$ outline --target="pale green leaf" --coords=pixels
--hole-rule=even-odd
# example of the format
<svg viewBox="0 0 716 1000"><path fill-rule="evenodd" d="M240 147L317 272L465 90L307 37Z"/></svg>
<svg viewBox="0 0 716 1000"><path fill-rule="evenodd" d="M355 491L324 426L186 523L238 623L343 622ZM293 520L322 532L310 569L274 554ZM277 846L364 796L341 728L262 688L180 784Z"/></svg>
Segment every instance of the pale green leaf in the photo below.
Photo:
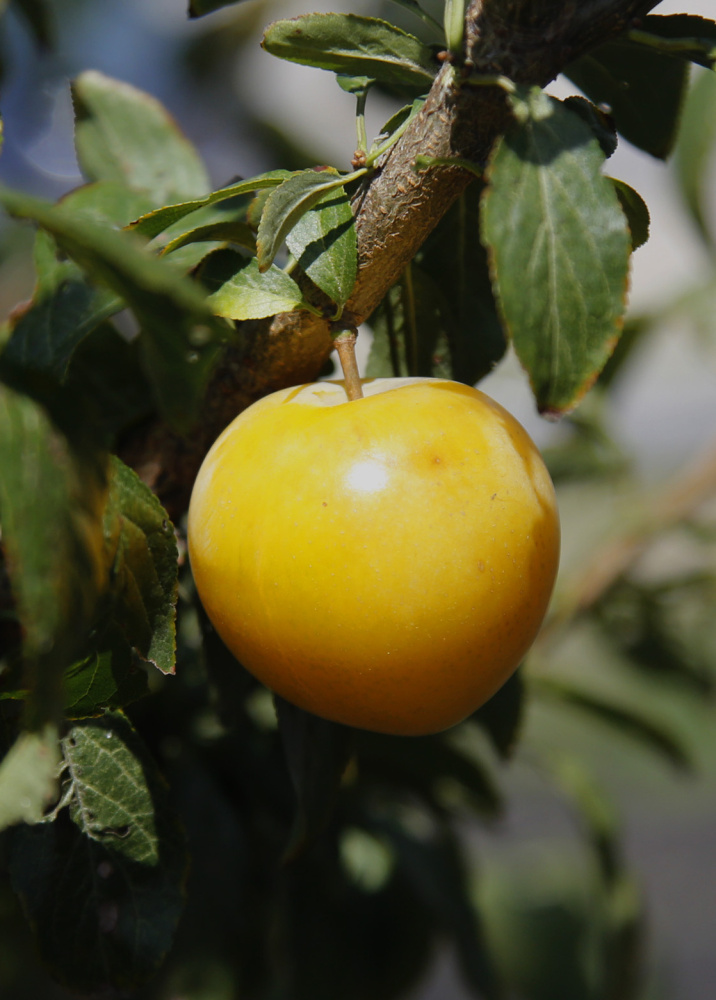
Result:
<svg viewBox="0 0 716 1000"><path fill-rule="evenodd" d="M21 822L30 824L39 822L57 796L58 786L58 770L60 761L59 738L56 726L47 724L41 731L21 733L0 764L0 830Z"/></svg>
<svg viewBox="0 0 716 1000"><path fill-rule="evenodd" d="M199 155L164 108L156 99L128 84L111 78L95 70L90 70L81 74L73 83L72 92L76 118L75 142L79 164L85 176L92 180L123 180L132 188L148 191L156 204L202 196L209 188L208 176Z"/></svg>
<svg viewBox="0 0 716 1000"><path fill-rule="evenodd" d="M293 310L305 306L301 292L297 284L286 274L273 264L265 273L260 272L256 258L251 258L242 269L238 271L214 293L210 296L209 301L217 314L234 320L258 319Z"/></svg>

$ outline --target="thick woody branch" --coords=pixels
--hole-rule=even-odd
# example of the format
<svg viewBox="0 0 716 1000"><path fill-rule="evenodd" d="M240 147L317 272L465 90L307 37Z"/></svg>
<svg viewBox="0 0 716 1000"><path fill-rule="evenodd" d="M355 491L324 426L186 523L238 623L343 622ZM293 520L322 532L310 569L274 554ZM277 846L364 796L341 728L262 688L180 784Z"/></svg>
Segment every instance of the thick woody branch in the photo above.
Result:
<svg viewBox="0 0 716 1000"><path fill-rule="evenodd" d="M467 15L464 66L443 65L422 110L354 197L360 266L356 286L346 310L347 321L356 326L369 316L437 223L470 182L473 174L459 166L434 167L417 174L414 168L416 155L440 158L464 158L483 166L496 139L505 129L510 119L505 94L497 87L471 84L470 76L503 75L519 83L544 86L584 51L623 32L656 5L657 0L473 0ZM198 466L213 438L237 413L266 392L314 378L333 347L328 322L304 311L276 316L271 321L241 325L241 346L227 350L211 383L200 423L190 439L179 438L160 426L128 446L124 455L157 491L175 517L184 510Z"/></svg>

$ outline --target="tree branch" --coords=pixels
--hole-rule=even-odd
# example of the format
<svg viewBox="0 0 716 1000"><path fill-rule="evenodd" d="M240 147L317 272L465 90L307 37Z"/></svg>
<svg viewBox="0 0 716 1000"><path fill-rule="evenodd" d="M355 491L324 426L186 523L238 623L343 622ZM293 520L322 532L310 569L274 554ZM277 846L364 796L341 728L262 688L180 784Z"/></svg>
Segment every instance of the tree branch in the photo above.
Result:
<svg viewBox="0 0 716 1000"><path fill-rule="evenodd" d="M356 327L370 315L438 222L474 177L460 166L438 166L416 174L413 166L417 154L443 158L463 158L483 166L495 141L510 121L505 94L498 87L470 85L469 74L499 74L522 84L546 85L568 64L589 49L638 24L638 19L655 6L658 0L473 0L467 14L465 64L462 68L444 64L420 113L354 197L359 257L358 281L346 309L346 319ZM333 348L328 323L305 311L281 315L262 323L241 324L241 347L227 349L211 382L201 420L191 438L179 438L161 426L127 444L123 454L158 493L174 517L184 511L198 466L213 439L230 420L255 399L278 388L313 379Z"/></svg>

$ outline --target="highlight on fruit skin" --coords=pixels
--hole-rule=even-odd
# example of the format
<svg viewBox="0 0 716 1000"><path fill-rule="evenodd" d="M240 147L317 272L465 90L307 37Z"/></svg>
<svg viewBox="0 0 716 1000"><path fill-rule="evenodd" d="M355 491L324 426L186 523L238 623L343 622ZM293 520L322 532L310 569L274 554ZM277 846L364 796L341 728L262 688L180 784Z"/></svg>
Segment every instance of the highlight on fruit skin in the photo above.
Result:
<svg viewBox="0 0 716 1000"><path fill-rule="evenodd" d="M223 431L207 455L194 486L188 521L189 555L199 597L218 634L240 663L273 691L309 712L347 725L385 733L415 735L439 732L461 721L491 697L517 668L536 636L547 609L559 563L559 521L554 490L541 456L523 428L506 410L477 389L439 378L363 380L364 398L348 402L342 382L320 382L275 392L247 408Z"/></svg>

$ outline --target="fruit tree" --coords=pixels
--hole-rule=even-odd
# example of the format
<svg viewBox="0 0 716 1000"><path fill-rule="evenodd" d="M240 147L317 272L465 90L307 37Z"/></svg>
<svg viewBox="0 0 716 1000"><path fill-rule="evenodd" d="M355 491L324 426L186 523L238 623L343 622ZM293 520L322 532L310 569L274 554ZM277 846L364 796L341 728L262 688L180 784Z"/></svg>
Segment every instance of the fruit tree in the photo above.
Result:
<svg viewBox="0 0 716 1000"><path fill-rule="evenodd" d="M716 464L713 447L669 481L644 484L613 426L617 397L666 316L713 337L714 224L705 182L716 137L716 22L696 13L670 13L654 0L364 0L353 9L288 15L274 3L191 0L161 100L130 73L130 48L160 61L149 29L125 48L126 74L79 58L83 34L110 37L132 4L13 0L0 5L0 60L9 83L0 188L0 296L8 312L0 332L0 993L11 1000L79 995L156 1000L362 1000L414 996L445 954L464 994L490 1000L648 1000L660 971L649 949L644 899L624 852L608 779L705 766L713 730L716 650L711 610L716 592ZM646 200L609 165L619 143L672 165L689 223L707 250L701 282L652 313L628 307L633 256L650 238ZM234 82L249 49L329 79L347 110L354 140L336 165L262 119L255 87ZM32 85L70 73L75 180L18 172L13 150L24 130L11 96L26 51L38 69ZM570 830L536 861L521 865L487 842L528 781L559 802ZM529 390L534 424L552 427L542 450L488 388L512 364ZM240 136L254 151L217 181L197 121ZM332 116L317 101L311 115L317 134L331 132Z"/></svg>

